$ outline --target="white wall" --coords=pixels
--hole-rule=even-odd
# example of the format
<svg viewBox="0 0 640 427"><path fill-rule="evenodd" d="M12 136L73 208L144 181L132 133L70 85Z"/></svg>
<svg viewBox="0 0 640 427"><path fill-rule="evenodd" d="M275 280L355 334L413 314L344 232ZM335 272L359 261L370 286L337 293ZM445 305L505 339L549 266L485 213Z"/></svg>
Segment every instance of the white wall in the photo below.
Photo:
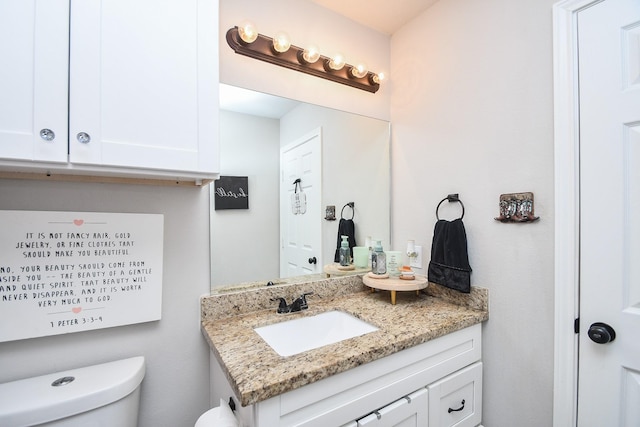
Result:
<svg viewBox="0 0 640 427"><path fill-rule="evenodd" d="M113 212L156 213L164 215L163 303L161 321L78 333L0 343L0 383L138 355L146 356L147 372L142 384L140 427L159 427L192 426L199 415L209 407L209 387L208 346L200 331L199 297L209 291L209 192L205 189L103 184L0 180L0 208L10 210Z"/></svg>
<svg viewBox="0 0 640 427"><path fill-rule="evenodd" d="M246 20L253 21L260 33L271 37L278 31L283 30L288 33L294 45L302 47L310 43L318 45L322 54L329 57L335 52L342 52L350 64L361 61L365 62L373 72L389 71L389 37L367 28L310 1L288 0L220 0L220 82L341 110L356 112L368 116L389 120L390 91L383 85L375 95L368 92L236 54L227 44L225 35L228 30Z"/></svg>
<svg viewBox="0 0 640 427"><path fill-rule="evenodd" d="M488 287L490 291L490 319L483 326L484 398L484 425L495 427L538 427L552 425L553 345L553 263L554 257L552 54L551 0L441 0L392 36L392 153L393 235L396 244L412 238L427 248L425 259L429 259L436 204L449 193L459 193L466 208L464 220L467 232L473 284ZM535 195L535 213L542 218L533 224L505 224L497 222L499 194L532 190ZM452 218L459 214L459 206L442 206L441 218Z"/></svg>
<svg viewBox="0 0 640 427"><path fill-rule="evenodd" d="M211 229L213 245L211 266L212 276L211 288L247 281L264 280L273 280L279 277L279 157L280 153L279 130L280 124L278 120L225 111L220 111L220 155L221 175L249 176L249 210L215 210L211 205Z"/></svg>
<svg viewBox="0 0 640 427"><path fill-rule="evenodd" d="M349 202L354 202L354 218L356 243L360 246L364 245L366 236L383 239L383 248L389 249L390 210L389 206L390 186L390 156L389 145L390 131L388 122L303 103L281 119L281 144L286 145L317 128L322 128L322 197L321 206L332 205L336 207L336 221L327 221L321 218L322 229L323 260L325 264L333 262L337 243L337 233L342 207ZM351 218L352 211L347 207L344 211L345 218Z"/></svg>

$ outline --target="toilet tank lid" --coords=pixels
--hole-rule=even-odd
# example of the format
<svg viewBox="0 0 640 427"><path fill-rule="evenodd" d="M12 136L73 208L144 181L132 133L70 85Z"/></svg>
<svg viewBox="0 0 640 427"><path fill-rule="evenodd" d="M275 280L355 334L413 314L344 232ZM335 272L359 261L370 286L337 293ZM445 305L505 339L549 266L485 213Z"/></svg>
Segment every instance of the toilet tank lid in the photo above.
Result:
<svg viewBox="0 0 640 427"><path fill-rule="evenodd" d="M46 422L92 410L124 398L139 386L145 374L145 359L141 356L59 372L0 384L0 426L27 425ZM74 380L64 385L52 386L53 381L66 377L74 377Z"/></svg>

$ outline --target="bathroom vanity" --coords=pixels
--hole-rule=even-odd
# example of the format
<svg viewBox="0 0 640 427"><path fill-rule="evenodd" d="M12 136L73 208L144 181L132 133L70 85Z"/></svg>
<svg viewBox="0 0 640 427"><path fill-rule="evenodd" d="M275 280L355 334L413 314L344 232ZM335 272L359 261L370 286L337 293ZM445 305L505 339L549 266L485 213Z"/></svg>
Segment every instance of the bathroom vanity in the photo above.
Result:
<svg viewBox="0 0 640 427"><path fill-rule="evenodd" d="M208 296L202 298L202 330L211 348L212 401L233 399L237 403L236 411L244 426L395 426L412 419L411 426L475 426L481 423L482 391L481 322L488 319L488 293L486 289L473 287L471 294L461 294L433 284L418 295L414 292L398 295L397 305L390 305L388 291L373 292L363 285L360 275L293 285L267 287ZM255 328L303 317L312 317L329 311L345 312L376 327L375 331L286 357L280 356L256 333ZM309 309L297 313L279 315L271 298L284 297L288 301L307 292L314 292L308 299ZM297 332L288 337L295 343Z"/></svg>

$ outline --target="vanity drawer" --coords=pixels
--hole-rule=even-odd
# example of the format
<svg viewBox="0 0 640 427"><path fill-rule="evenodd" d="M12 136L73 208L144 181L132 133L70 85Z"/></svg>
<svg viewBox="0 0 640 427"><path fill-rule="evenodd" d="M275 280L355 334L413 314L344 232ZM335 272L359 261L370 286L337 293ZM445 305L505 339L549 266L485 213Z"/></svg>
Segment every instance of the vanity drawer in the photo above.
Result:
<svg viewBox="0 0 640 427"><path fill-rule="evenodd" d="M423 388L388 405L357 421L357 427L389 427L412 426L424 426L427 424L428 404L427 396L428 392L426 388Z"/></svg>
<svg viewBox="0 0 640 427"><path fill-rule="evenodd" d="M429 427L472 427L477 426L481 423L482 413L482 362L477 362L450 375L428 386L429 394Z"/></svg>

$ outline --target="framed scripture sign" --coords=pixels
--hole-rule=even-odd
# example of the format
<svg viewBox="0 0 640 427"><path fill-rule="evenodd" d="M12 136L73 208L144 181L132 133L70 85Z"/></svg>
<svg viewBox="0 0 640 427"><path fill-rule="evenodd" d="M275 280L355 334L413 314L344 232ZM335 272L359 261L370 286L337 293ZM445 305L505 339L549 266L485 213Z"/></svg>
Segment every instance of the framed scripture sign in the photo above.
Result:
<svg viewBox="0 0 640 427"><path fill-rule="evenodd" d="M215 210L242 209L249 209L248 177L230 176L220 176L220 178L214 181L214 200Z"/></svg>
<svg viewBox="0 0 640 427"><path fill-rule="evenodd" d="M163 214L140 214L73 212L23 211L0 211L0 328L0 342L90 330L157 320L161 319L163 252Z"/></svg>

